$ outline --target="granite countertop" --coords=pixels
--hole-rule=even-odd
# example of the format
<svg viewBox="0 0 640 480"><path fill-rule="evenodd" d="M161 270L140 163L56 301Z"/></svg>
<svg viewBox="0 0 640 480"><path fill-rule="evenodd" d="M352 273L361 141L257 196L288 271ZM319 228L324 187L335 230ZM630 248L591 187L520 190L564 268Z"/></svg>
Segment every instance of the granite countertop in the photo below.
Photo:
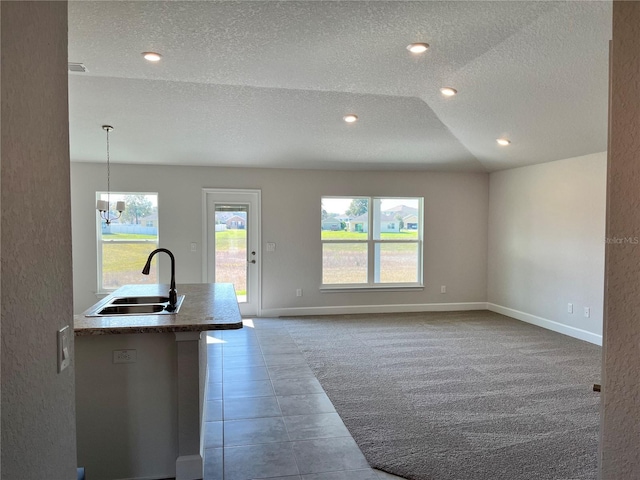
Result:
<svg viewBox="0 0 640 480"><path fill-rule="evenodd" d="M76 336L115 334L181 332L223 329L242 329L242 321L233 284L227 283L218 283L214 284L182 284L175 287L179 295L186 295L178 314L162 315L131 315L88 317L84 315L97 307L107 304L113 297L168 295L169 284L135 285L126 285L118 289L82 314L74 316L74 330Z"/></svg>

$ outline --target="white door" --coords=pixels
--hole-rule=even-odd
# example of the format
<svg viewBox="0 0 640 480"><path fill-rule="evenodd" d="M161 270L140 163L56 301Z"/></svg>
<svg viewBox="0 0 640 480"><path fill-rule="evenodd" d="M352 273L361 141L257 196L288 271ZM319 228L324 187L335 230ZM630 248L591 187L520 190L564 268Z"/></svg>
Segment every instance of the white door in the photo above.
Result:
<svg viewBox="0 0 640 480"><path fill-rule="evenodd" d="M203 189L203 209L205 213L203 251L204 258L203 273L203 281L210 283L233 283L240 307L240 311L243 316L259 315L261 302L260 281L260 190L213 189Z"/></svg>

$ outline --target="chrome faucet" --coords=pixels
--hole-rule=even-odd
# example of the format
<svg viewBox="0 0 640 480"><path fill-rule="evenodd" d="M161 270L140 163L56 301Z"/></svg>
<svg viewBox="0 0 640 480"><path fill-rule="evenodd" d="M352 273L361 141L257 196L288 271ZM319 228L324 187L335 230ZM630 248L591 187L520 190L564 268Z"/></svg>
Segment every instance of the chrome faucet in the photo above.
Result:
<svg viewBox="0 0 640 480"><path fill-rule="evenodd" d="M168 254L171 260L171 280L169 294L169 304L165 308L165 310L171 312L176 310L177 300L177 294L175 280L175 260L174 256L170 250L163 248L158 248L150 253L148 257L147 261L141 273L148 276L150 272L151 261L155 254L160 252L164 252Z"/></svg>

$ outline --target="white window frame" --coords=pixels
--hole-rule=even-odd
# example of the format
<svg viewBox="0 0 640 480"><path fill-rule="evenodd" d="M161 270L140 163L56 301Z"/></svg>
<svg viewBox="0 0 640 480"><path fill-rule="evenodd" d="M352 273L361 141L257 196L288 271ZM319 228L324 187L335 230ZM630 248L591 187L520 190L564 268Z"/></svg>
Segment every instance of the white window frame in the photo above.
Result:
<svg viewBox="0 0 640 480"><path fill-rule="evenodd" d="M116 242L113 240L104 241L102 238L102 225L105 221L96 209L96 220L97 272L97 287L96 294L101 295L109 294L117 289L103 287L103 274L102 270L103 264L103 244ZM155 241L145 239L121 241L117 241L118 244L134 244L147 243L151 244L155 243L157 249L159 246L159 229ZM158 192L110 192L111 195L155 195L158 200L158 205L157 209L159 212L159 196ZM105 191L96 191L96 201L101 199L101 195L109 193ZM160 266L158 261L157 270L158 268L158 278L160 278ZM140 270L144 267L142 263Z"/></svg>
<svg viewBox="0 0 640 480"><path fill-rule="evenodd" d="M424 197L386 196L346 195L342 196L322 196L320 200L335 198L368 199L368 219L367 238L360 240L333 240L321 239L321 256L325 244L353 243L358 244L367 244L367 283L347 284L321 284L320 290L329 292L361 290L409 290L424 289L423 278L423 259L424 247L423 243L424 217ZM417 244L418 254L418 263L417 282L387 283L380 283L376 275L380 271L376 268L376 264L379 260L379 250L376 245L399 243ZM381 201L386 199L401 200L418 200L418 235L417 239L405 240L381 239L380 222L374 222L374 218L379 218Z"/></svg>

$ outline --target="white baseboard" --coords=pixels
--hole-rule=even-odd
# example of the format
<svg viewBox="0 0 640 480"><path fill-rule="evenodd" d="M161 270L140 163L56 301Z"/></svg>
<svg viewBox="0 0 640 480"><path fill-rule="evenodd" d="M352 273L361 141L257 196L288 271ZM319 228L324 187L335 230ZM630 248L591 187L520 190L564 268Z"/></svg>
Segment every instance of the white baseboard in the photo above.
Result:
<svg viewBox="0 0 640 480"><path fill-rule="evenodd" d="M334 306L318 307L291 307L268 309L262 309L260 317L269 317L300 316L330 315L378 313L428 312L447 311L489 310L498 313L563 334L598 345L602 346L602 336L594 333L503 306L486 302L463 302L457 303L411 304L375 305Z"/></svg>
<svg viewBox="0 0 640 480"><path fill-rule="evenodd" d="M358 314L371 313L393 313L416 312L451 311L486 310L487 306L486 302L467 302L463 303L445 303L423 304L404 304L382 305L329 306L323 307L292 307L269 309L262 309L260 317L302 316L323 315Z"/></svg>
<svg viewBox="0 0 640 480"><path fill-rule="evenodd" d="M487 309L494 312L498 313L550 330L563 334L598 345L602 346L602 335L595 334L591 332L570 326L557 322L503 306L491 303L487 303Z"/></svg>

